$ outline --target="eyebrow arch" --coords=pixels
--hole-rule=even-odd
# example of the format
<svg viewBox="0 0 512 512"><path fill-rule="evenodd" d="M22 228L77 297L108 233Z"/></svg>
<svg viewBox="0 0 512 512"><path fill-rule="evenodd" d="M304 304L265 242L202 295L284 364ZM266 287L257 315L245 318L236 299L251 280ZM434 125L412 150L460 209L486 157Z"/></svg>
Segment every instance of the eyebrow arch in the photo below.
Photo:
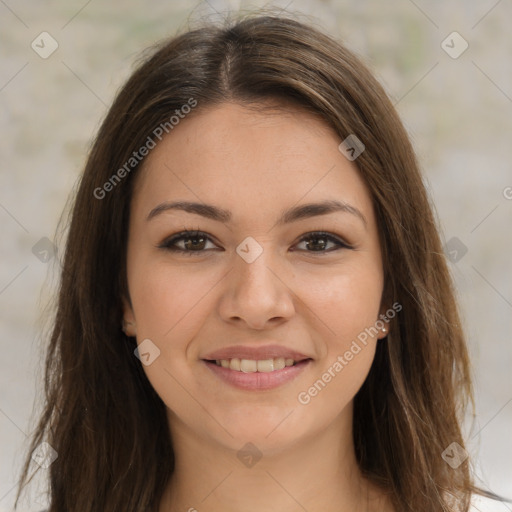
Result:
<svg viewBox="0 0 512 512"><path fill-rule="evenodd" d="M367 221L361 211L349 204L345 202L337 200L327 200L322 202L305 204L293 207L283 212L276 224L283 225L306 218L338 212L342 212L351 214L358 218L367 228ZM177 201L173 202L163 202L151 210L147 217L147 222L165 211L176 210L180 210L205 217L209 219L225 223L231 222L232 216L231 212L208 204L185 201Z"/></svg>

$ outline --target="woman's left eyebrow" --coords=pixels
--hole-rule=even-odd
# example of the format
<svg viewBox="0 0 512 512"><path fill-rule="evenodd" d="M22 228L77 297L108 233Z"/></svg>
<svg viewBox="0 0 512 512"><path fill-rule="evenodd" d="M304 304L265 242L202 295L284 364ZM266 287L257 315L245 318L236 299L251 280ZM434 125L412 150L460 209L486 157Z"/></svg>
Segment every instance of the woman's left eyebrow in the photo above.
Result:
<svg viewBox="0 0 512 512"><path fill-rule="evenodd" d="M345 202L337 200L327 200L319 203L311 203L295 206L283 212L276 224L281 225L286 224L303 219L338 212L342 212L351 214L355 216L367 227L367 220L359 209ZM180 210L205 217L209 219L225 223L229 223L232 218L232 212L209 204L186 201L176 201L172 202L163 202L152 209L146 218L147 222L162 213L171 210Z"/></svg>

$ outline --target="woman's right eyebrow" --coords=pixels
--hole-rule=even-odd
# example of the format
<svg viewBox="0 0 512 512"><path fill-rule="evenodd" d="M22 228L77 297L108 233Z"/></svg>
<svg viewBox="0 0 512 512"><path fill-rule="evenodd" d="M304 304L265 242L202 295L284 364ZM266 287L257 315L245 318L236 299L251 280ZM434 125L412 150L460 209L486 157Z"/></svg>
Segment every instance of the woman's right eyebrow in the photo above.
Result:
<svg viewBox="0 0 512 512"><path fill-rule="evenodd" d="M276 224L281 225L308 218L338 212L342 212L351 214L355 216L367 227L367 220L359 209L345 202L337 200L328 200L317 203L311 203L295 206L284 211ZM179 210L199 215L219 222L228 223L232 220L232 213L228 210L204 203L185 201L162 202L151 210L146 219L148 221L154 218L164 212L172 210Z"/></svg>
<svg viewBox="0 0 512 512"><path fill-rule="evenodd" d="M232 215L230 211L222 209L212 205L201 203L186 201L176 201L172 202L163 202L151 210L146 219L148 221L162 213L171 210L180 210L199 215L220 222L227 223L231 221Z"/></svg>

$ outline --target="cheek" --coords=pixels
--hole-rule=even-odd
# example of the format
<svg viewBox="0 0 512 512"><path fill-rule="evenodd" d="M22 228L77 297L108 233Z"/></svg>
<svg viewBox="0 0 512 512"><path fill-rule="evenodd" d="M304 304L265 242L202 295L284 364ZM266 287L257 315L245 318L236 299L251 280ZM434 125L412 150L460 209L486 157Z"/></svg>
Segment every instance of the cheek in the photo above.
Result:
<svg viewBox="0 0 512 512"><path fill-rule="evenodd" d="M186 272L160 261L145 261L141 260L133 262L130 289L137 327L137 342L150 338L159 350L159 356L149 365L144 365L143 369L153 387L170 410L183 411L190 407L190 395L182 390L191 387L191 376L189 363L193 356L188 353L189 341L193 339L198 329L206 320L212 306L207 301L207 294L220 279L215 272L209 271Z"/></svg>
<svg viewBox="0 0 512 512"><path fill-rule="evenodd" d="M198 266L198 272L180 271L179 267L172 267L161 262L153 262L143 265L134 265L132 275L133 279L130 283L130 291L137 324L137 335L163 340L168 339L178 330L182 332L183 328L193 320L198 321L198 315L201 317L203 308L202 299L215 285L222 275L217 276L218 272L200 271Z"/></svg>
<svg viewBox="0 0 512 512"><path fill-rule="evenodd" d="M371 367L375 352L375 342L373 341L365 346L361 345L354 353L350 350L346 351L335 351L322 362L321 366L315 374L313 379L300 389L295 399L297 406L302 413L296 416L304 418L311 423L310 428L314 428L315 423L330 424L350 404L363 384ZM346 357L347 352L352 353L350 361Z"/></svg>
<svg viewBox="0 0 512 512"><path fill-rule="evenodd" d="M311 397L322 394L323 396L318 402L333 400L340 405L348 403L365 380L374 358L378 332L375 326L379 313L383 284L383 277L377 264L347 266L342 272L318 279L302 283L300 295L306 305L318 319L316 323L318 330L310 335L318 337L316 342L322 351L319 368L317 375L320 381L315 389L311 389Z"/></svg>
<svg viewBox="0 0 512 512"><path fill-rule="evenodd" d="M295 291L300 298L325 327L322 331L331 341L330 345L336 346L341 349L362 331L369 327L373 326L378 319L383 285L383 277L379 267L368 262L363 262L344 266L343 270L326 272L313 276L303 277L297 281Z"/></svg>

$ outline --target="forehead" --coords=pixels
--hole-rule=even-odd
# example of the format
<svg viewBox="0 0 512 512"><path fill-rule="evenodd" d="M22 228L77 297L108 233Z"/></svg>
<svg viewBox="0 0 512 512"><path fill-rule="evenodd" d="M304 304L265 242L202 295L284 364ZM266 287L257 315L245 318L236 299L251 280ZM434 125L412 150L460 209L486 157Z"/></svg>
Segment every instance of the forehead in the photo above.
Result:
<svg viewBox="0 0 512 512"><path fill-rule="evenodd" d="M371 216L372 205L368 190L355 165L344 157L338 148L341 140L333 130L319 118L299 109L275 110L248 108L238 104L227 103L197 112L189 118L185 118L151 151L138 175L133 199L134 207L146 213L159 202L175 199L190 199L223 205L232 204L234 213L250 216L260 215L299 203L325 199L340 199L354 204Z"/></svg>

